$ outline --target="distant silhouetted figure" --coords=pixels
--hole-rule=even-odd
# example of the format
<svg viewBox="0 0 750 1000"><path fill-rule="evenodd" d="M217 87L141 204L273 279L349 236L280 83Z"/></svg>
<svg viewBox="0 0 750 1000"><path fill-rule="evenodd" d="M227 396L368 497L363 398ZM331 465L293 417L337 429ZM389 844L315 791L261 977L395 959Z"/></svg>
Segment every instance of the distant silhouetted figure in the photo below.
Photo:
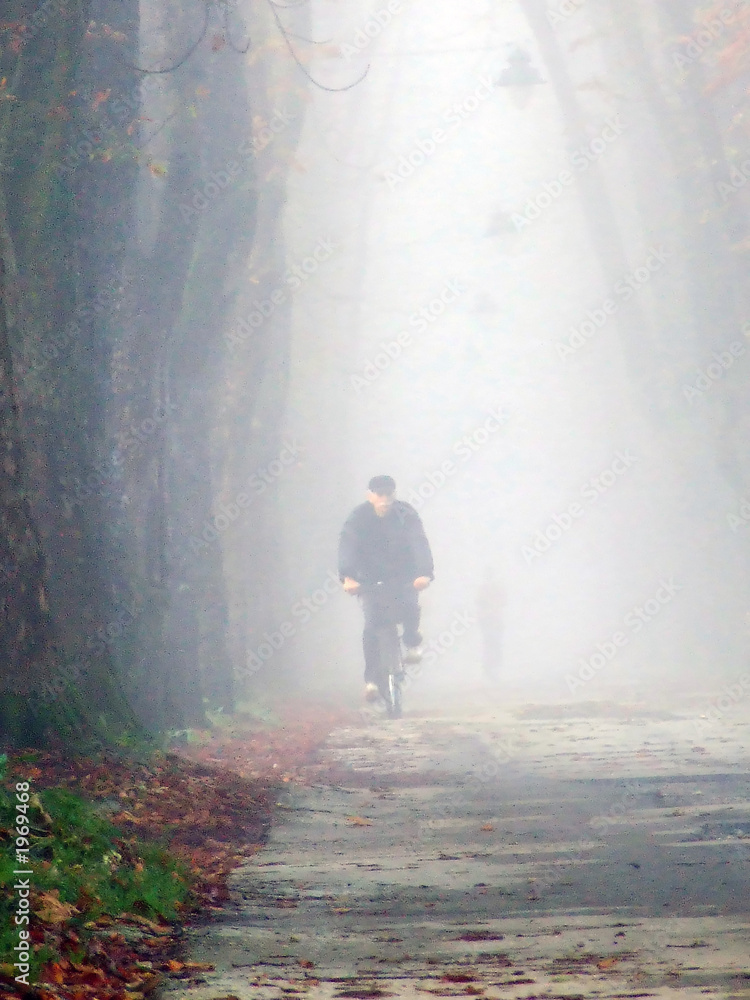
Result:
<svg viewBox="0 0 750 1000"><path fill-rule="evenodd" d="M477 619L482 637L482 664L485 677L490 680L498 680L502 659L503 623L503 610L505 602L505 593L492 568L487 566L477 594Z"/></svg>
<svg viewBox="0 0 750 1000"><path fill-rule="evenodd" d="M534 86L545 82L538 70L532 64L530 55L521 48L517 46L508 56L506 65L495 82L495 86Z"/></svg>
<svg viewBox="0 0 750 1000"><path fill-rule="evenodd" d="M530 55L517 45L507 58L507 64L495 81L495 87L507 87L513 102L519 109L523 109L527 106L534 91L534 87L545 82L538 70L532 64Z"/></svg>

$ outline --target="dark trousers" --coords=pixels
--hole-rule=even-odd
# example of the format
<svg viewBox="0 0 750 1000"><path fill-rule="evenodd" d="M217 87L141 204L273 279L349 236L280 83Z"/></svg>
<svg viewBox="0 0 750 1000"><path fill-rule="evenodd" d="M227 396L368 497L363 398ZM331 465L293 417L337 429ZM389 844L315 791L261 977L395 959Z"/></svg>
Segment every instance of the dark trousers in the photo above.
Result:
<svg viewBox="0 0 750 1000"><path fill-rule="evenodd" d="M420 612L418 593L414 588L412 583L397 583L391 582L376 586L364 586L361 595L364 618L363 645L365 660L365 683L377 683L379 668L379 646L377 634L378 629L390 624L403 624L403 641L405 646L412 647L420 645L422 638L419 632Z"/></svg>

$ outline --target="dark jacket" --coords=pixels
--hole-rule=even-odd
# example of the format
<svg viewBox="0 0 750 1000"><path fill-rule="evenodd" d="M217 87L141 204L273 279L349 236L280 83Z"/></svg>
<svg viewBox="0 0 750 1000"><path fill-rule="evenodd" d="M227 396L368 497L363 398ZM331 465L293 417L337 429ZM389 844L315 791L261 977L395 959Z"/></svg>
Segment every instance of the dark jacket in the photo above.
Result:
<svg viewBox="0 0 750 1000"><path fill-rule="evenodd" d="M339 573L341 580L348 577L362 583L374 583L384 581L412 582L420 576L433 578L433 559L421 521L415 509L408 503L396 499L386 515L378 517L371 503L366 502L355 508L346 520L341 533L339 545Z"/></svg>

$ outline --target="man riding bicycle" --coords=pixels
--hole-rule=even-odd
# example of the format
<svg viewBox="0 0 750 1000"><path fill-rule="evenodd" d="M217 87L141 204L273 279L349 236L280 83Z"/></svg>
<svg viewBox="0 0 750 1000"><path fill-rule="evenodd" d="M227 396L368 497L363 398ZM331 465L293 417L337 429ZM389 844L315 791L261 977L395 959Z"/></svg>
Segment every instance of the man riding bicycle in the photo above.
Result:
<svg viewBox="0 0 750 1000"><path fill-rule="evenodd" d="M431 550L417 511L409 504L394 498L396 483L390 476L375 476L368 483L367 501L354 509L343 526L339 546L339 575L346 593L361 596L364 615L363 645L365 661L365 698L373 701L378 695L379 654L378 629L390 623L403 624L403 644L407 647L406 662L418 662L421 658L420 611L418 593L428 587L434 576Z"/></svg>

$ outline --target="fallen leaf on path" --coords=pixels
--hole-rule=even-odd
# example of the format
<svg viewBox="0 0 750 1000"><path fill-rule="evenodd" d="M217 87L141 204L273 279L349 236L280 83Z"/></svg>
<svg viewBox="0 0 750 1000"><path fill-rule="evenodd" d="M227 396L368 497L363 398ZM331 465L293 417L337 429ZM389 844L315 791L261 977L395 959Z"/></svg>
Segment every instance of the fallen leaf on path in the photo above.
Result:
<svg viewBox="0 0 750 1000"><path fill-rule="evenodd" d="M106 90L97 92L94 96L94 99L92 103L92 111L96 111L99 107L99 106L107 101L111 93L111 88Z"/></svg>
<svg viewBox="0 0 750 1000"><path fill-rule="evenodd" d="M161 936L168 928L140 915L124 912L119 915L118 920L130 923L134 923L147 928Z"/></svg>
<svg viewBox="0 0 750 1000"><path fill-rule="evenodd" d="M469 930L460 935L456 940L472 942L499 940L504 940L504 935L500 933L489 930Z"/></svg>
<svg viewBox="0 0 750 1000"><path fill-rule="evenodd" d="M55 889L40 896L40 901L43 905L37 909L36 915L42 922L53 924L62 924L69 920L73 914L79 912L74 905L62 902L59 898L59 890Z"/></svg>
<svg viewBox="0 0 750 1000"><path fill-rule="evenodd" d="M601 970L605 970L611 968L619 962L621 958L615 957L610 957L604 959L597 963L597 968Z"/></svg>
<svg viewBox="0 0 750 1000"><path fill-rule="evenodd" d="M229 871L261 848L269 825L276 787L287 778L297 781L301 766L326 737L342 713L313 706L283 704L279 718L262 725L239 723L198 743L161 755L148 764L104 755L71 760L66 754L43 754L43 770L29 767L25 758L14 764L15 780L39 779L42 788L63 787L106 805L108 819L113 810L124 820L128 861L137 875L149 871L132 846L131 835L161 838L167 827L169 843L195 879L196 903L213 912L228 895L226 880ZM41 972L35 1000L145 1000L166 976L197 977L214 968L211 964L182 962L171 949L176 944L173 926L151 911L149 917L118 910L100 916L101 901L85 888L71 899L41 888L33 900L41 924L33 941L80 960L52 955ZM314 970L302 967L290 987L317 985ZM30 796L30 804L48 827L54 824L38 795ZM79 923L93 933L83 940L74 932ZM137 925L139 934L119 934L125 925ZM285 896L278 906L295 908L294 897ZM210 1000L239 1000L233 996L212 994ZM14 968L0 964L0 973L13 976ZM52 864L47 860L41 866L47 874ZM7 993L0 982L0 1000Z"/></svg>
<svg viewBox="0 0 750 1000"><path fill-rule="evenodd" d="M462 995L456 992L456 990L452 988L445 988L433 989L417 986L416 989L420 992L426 993L431 995L444 997L445 996L450 996L454 997Z"/></svg>
<svg viewBox="0 0 750 1000"><path fill-rule="evenodd" d="M49 977L52 982L56 984L62 984L65 980L65 974L60 964L55 962L51 964L50 968Z"/></svg>
<svg viewBox="0 0 750 1000"><path fill-rule="evenodd" d="M376 987L370 989L366 988L345 990L335 994L336 997L345 998L354 998L354 1000L370 1000L374 998L394 996L395 994L380 989Z"/></svg>

